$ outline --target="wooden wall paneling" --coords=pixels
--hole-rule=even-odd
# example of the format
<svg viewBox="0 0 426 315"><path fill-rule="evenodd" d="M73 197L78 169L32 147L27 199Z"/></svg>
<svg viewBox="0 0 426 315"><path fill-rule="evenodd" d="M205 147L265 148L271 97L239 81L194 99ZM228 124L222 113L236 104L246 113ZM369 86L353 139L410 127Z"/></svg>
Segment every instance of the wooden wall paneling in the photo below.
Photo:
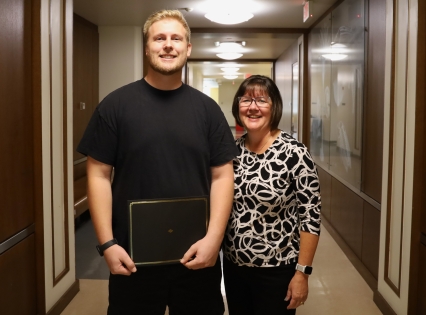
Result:
<svg viewBox="0 0 426 315"><path fill-rule="evenodd" d="M85 211L88 209L87 193L87 176L84 176L76 180L74 180L74 211L75 209L74 217L78 217L80 215Z"/></svg>
<svg viewBox="0 0 426 315"><path fill-rule="evenodd" d="M415 184L415 189L418 189L420 199L415 206L420 213L420 230L426 237L426 194L426 167L425 163L426 153L426 128L424 124L426 120L426 92L425 88L426 72L426 22L423 15L426 11L426 1L419 1L418 37L417 66L418 64L416 98L417 96L416 113L416 156L418 156L417 167L415 167L415 173L417 174L418 180Z"/></svg>
<svg viewBox="0 0 426 315"><path fill-rule="evenodd" d="M0 2L0 63L1 67L0 76L0 147L5 149L0 155L0 192L1 196L0 205L0 243L32 224L34 220L33 159L34 154L33 137L33 114L31 105L32 99L31 34L31 0L8 0Z"/></svg>
<svg viewBox="0 0 426 315"><path fill-rule="evenodd" d="M348 188L336 179L332 177L331 184L331 222L334 227L355 253L361 260L362 254L362 241L363 219L363 199L354 193Z"/></svg>
<svg viewBox="0 0 426 315"><path fill-rule="evenodd" d="M26 315L37 314L37 304L35 256L35 240L34 233L16 245L0 255L0 302L1 314Z"/></svg>
<svg viewBox="0 0 426 315"><path fill-rule="evenodd" d="M420 245L420 256L419 265L422 266L419 270L418 279L419 279L418 284L418 288L417 311L414 315L422 315L426 314L426 267L425 269L426 263L426 246L424 245Z"/></svg>
<svg viewBox="0 0 426 315"><path fill-rule="evenodd" d="M74 13L74 55L73 66L74 70L73 77L74 86L73 97L74 101L73 110L73 132L74 175L74 215L77 217L88 209L86 193L86 188L87 182L84 156L76 151L77 146L99 101L99 38L98 27L92 23L79 16Z"/></svg>
<svg viewBox="0 0 426 315"><path fill-rule="evenodd" d="M41 0L31 0L32 10L32 25L31 29L32 33L32 49L31 53L32 63L32 90L33 124L34 166L34 180L33 184L34 196L35 224L35 244L36 258L37 314L46 314L45 266L44 227L43 198L43 175L42 130L42 95L41 44Z"/></svg>
<svg viewBox="0 0 426 315"><path fill-rule="evenodd" d="M73 169L74 175L74 180L77 180L85 176L86 176L86 161L82 161L82 162L75 164Z"/></svg>
<svg viewBox="0 0 426 315"><path fill-rule="evenodd" d="M384 151L382 208L380 256L380 272L378 282L379 293L389 304L397 314L414 314L408 311L415 292L412 288L412 279L418 275L413 265L413 239L415 212L413 208L417 205L414 200L416 193L415 180L417 176L416 171L416 141L417 137L416 92L416 86L424 90L424 82L418 82L416 75L418 68L416 57L418 20L423 19L423 15L417 18L417 1L401 0L388 0L387 4L386 29L385 99L384 116ZM419 244L416 244L417 254Z"/></svg>
<svg viewBox="0 0 426 315"><path fill-rule="evenodd" d="M363 218L362 241L362 255L361 260L373 275L378 280L379 255L380 233L380 211L368 203L369 202L363 201Z"/></svg>
<svg viewBox="0 0 426 315"><path fill-rule="evenodd" d="M317 166L320 181L321 203L321 215L325 217L327 220L331 222L331 175L323 170L321 167Z"/></svg>
<svg viewBox="0 0 426 315"><path fill-rule="evenodd" d="M87 125L98 102L98 95L94 95L99 87L94 88L93 84L98 82L98 46L98 42L94 43L94 40L99 39L96 34L98 33L97 26L75 14L74 13L73 56L73 135L74 161L84 157L84 156L75 150L79 142L82 137Z"/></svg>
<svg viewBox="0 0 426 315"><path fill-rule="evenodd" d="M426 117L426 93L424 83L426 79L426 24L423 14L426 10L426 2L419 1L418 6L418 10L417 59L416 106L415 117L415 141L413 191L412 222L411 245L409 292L409 310L408 314L426 314L426 274L425 270L426 262L426 197L425 193L426 189L426 167L425 163L426 153L426 129L424 124Z"/></svg>
<svg viewBox="0 0 426 315"><path fill-rule="evenodd" d="M92 82L92 101L90 110L91 110L92 114L93 112L100 101L99 96L99 34L97 26L95 31L95 29L93 29L91 33L92 35L92 65L93 69Z"/></svg>
<svg viewBox="0 0 426 315"><path fill-rule="evenodd" d="M43 166L42 115L42 101L41 59L41 0L31 0L31 13L32 23L31 27L32 45L31 53L32 63L32 96L33 120L34 170L33 168L34 176L33 186L34 194L35 230L36 287L37 295L37 314L46 314L46 295L45 272L44 224L43 201Z"/></svg>
<svg viewBox="0 0 426 315"><path fill-rule="evenodd" d="M386 6L386 0L378 0L374 1L368 1L368 21L366 67L365 97L364 98L365 102L363 110L363 138L362 161L362 179L361 190L366 194L378 202L381 203L383 144L384 112L384 102L385 62L386 18L386 10L382 9Z"/></svg>

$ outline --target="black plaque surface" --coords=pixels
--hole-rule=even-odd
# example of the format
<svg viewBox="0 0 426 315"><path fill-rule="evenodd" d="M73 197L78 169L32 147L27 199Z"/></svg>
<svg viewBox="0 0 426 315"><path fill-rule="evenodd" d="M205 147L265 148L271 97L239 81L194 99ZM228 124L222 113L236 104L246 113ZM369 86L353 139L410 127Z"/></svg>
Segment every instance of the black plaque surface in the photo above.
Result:
<svg viewBox="0 0 426 315"><path fill-rule="evenodd" d="M155 200L135 200L129 201L129 245L130 255L136 265L146 265L178 263L190 246L205 236L207 231L209 212L209 202L208 197L192 197L188 198L167 199Z"/></svg>

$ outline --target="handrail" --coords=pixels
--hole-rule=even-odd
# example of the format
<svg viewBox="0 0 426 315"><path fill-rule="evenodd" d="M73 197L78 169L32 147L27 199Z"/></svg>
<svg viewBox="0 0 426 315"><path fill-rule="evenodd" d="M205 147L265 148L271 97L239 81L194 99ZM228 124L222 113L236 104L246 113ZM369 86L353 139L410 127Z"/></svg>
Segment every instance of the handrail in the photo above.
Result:
<svg viewBox="0 0 426 315"><path fill-rule="evenodd" d="M11 248L24 239L31 234L35 232L35 224L31 224L31 225L14 235L0 244L0 255L4 252Z"/></svg>
<svg viewBox="0 0 426 315"><path fill-rule="evenodd" d="M73 165L75 165L85 162L87 159L87 157L82 157L84 158L81 158L77 160L76 159L73 163Z"/></svg>

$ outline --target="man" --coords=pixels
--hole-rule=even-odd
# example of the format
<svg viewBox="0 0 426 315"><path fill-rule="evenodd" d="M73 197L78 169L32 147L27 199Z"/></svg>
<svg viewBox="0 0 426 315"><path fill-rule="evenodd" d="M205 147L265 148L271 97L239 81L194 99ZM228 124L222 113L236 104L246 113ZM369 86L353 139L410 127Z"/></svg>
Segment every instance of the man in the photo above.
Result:
<svg viewBox="0 0 426 315"><path fill-rule="evenodd" d="M144 25L145 51L149 64L146 77L112 92L98 105L77 150L88 156L87 165L89 208L97 236L110 271L108 314L164 314L167 304L171 314L223 314L224 306L220 290L221 272L218 254L231 208L233 196L233 175L232 160L238 153L228 125L218 105L205 95L181 82L182 69L191 51L190 30L182 14L176 10L162 10L151 15ZM178 264L136 268L128 253L128 200L197 196L210 195L210 220L206 236L191 246ZM114 167L114 179L111 187L111 174Z"/></svg>

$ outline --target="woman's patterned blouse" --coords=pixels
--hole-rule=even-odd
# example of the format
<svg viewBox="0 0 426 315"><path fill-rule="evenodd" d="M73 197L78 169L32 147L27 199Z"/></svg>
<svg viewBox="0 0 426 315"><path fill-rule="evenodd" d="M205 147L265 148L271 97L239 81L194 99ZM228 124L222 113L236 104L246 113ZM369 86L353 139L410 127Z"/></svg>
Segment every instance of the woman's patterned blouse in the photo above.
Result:
<svg viewBox="0 0 426 315"><path fill-rule="evenodd" d="M305 146L282 131L278 137L264 154L257 154L250 151L245 147L246 134L236 140L241 155L234 159L234 175L235 179L233 209L228 224L224 244L224 255L235 264L242 266L251 266L270 267L296 262L299 253L300 231L308 232L316 235L320 235L320 216L321 202L319 181L315 165L310 154Z"/></svg>

